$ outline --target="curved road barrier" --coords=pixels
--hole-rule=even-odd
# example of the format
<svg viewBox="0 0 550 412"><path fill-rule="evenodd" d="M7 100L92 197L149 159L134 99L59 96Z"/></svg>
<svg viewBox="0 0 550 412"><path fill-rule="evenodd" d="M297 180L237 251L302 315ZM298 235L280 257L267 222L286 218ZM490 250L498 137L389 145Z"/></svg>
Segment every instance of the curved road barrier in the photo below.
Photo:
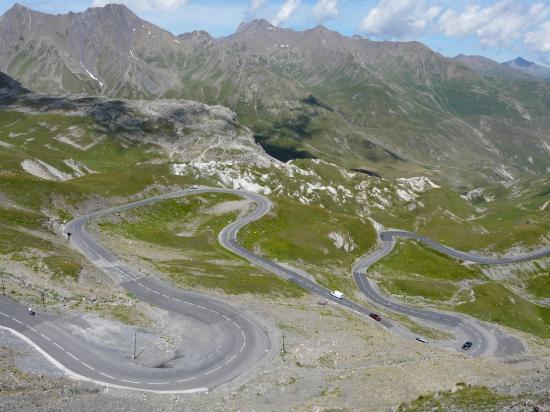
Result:
<svg viewBox="0 0 550 412"><path fill-rule="evenodd" d="M0 298L0 326L11 330L18 336L28 341L56 365L74 377L114 387L164 393L177 393L203 391L234 379L250 370L272 349L269 336L263 327L237 309L206 296L174 288L156 279L134 271L86 232L86 224L95 219L126 210L184 196L208 193L234 194L250 200L257 205L252 211L228 225L219 234L218 239L221 245L255 265L263 268L323 298L368 318L372 310L347 298L339 299L331 295L329 290L293 270L247 250L237 243L238 231L251 222L261 218L271 210L271 202L263 196L242 190L201 187L168 193L95 212L77 218L65 225L65 232L71 234L70 243L82 252L92 263L138 299L173 313L192 318L206 329L216 328L221 344L199 361L180 369L150 368L112 358L96 351L49 320L38 315L30 316L24 307L6 298ZM524 351L520 340L466 316L410 307L389 300L382 296L365 275L368 267L392 251L396 237L408 237L417 239L453 257L489 264L502 264L538 258L550 254L550 248L520 256L495 259L457 251L414 233L402 231L381 232L381 247L371 254L360 259L353 267L353 278L369 302L391 311L424 321L456 334L457 338L472 341L471 355L511 355ZM414 338L409 332L383 318L378 324L402 336Z"/></svg>

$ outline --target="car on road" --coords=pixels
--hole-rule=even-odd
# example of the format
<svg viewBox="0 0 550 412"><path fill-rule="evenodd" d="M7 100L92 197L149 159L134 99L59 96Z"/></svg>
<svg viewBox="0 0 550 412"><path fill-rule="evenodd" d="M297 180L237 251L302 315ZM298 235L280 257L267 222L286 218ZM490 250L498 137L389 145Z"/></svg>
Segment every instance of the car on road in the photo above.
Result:
<svg viewBox="0 0 550 412"><path fill-rule="evenodd" d="M466 342L462 345L462 349L465 350L469 350L472 346L473 345L472 342L468 341Z"/></svg>
<svg viewBox="0 0 550 412"><path fill-rule="evenodd" d="M370 317L375 320L377 321L381 321L381 319L380 315L379 315L375 313L370 313L369 316Z"/></svg>
<svg viewBox="0 0 550 412"><path fill-rule="evenodd" d="M197 185L193 185L189 188L193 190L199 189L198 188L198 186Z"/></svg>
<svg viewBox="0 0 550 412"><path fill-rule="evenodd" d="M423 343L427 344L428 342L425 338L421 337L416 337L416 340Z"/></svg>
<svg viewBox="0 0 550 412"><path fill-rule="evenodd" d="M344 294L341 292L337 290L333 290L335 291L331 291L330 294L338 299L342 299L344 298Z"/></svg>
<svg viewBox="0 0 550 412"><path fill-rule="evenodd" d="M36 315L35 314L35 311L30 307L28 307L28 313L32 316Z"/></svg>

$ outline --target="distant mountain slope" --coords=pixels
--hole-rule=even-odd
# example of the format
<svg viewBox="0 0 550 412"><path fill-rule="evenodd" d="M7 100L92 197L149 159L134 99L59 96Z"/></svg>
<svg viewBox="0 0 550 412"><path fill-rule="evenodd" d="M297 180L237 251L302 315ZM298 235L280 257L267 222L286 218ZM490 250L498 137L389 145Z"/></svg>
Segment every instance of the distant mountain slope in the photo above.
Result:
<svg viewBox="0 0 550 412"><path fill-rule="evenodd" d="M182 98L227 106L238 113L243 123L253 128L256 139L271 154L283 160L301 157L318 157L351 168L367 169L387 177L433 173L457 186L474 186L496 181L509 181L521 176L547 173L550 144L550 83L535 80L525 81L518 78L494 79L482 76L463 64L441 56L419 42L376 42L357 36L347 37L321 26L303 31L278 28L261 19L241 24L234 34L219 39L201 31L175 36L140 19L124 6L110 5L81 12L52 16L15 6L0 18L0 68L33 90L50 93L85 93L127 98Z"/></svg>
<svg viewBox="0 0 550 412"><path fill-rule="evenodd" d="M550 68L538 65L536 63L532 62L526 60L521 57L516 58L516 59L503 63L504 66L518 70L536 77L546 79L550 79Z"/></svg>
<svg viewBox="0 0 550 412"><path fill-rule="evenodd" d="M488 58L481 56L459 54L453 58L453 60L464 64L476 72L484 76L492 76L514 80L535 80L538 78L531 74L513 67L511 67Z"/></svg>

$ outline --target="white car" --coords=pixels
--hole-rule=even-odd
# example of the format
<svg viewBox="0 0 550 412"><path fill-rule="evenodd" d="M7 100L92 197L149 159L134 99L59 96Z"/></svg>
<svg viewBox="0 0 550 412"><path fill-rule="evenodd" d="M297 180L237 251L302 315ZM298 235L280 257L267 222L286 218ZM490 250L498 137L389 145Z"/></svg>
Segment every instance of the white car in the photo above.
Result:
<svg viewBox="0 0 550 412"><path fill-rule="evenodd" d="M189 188L193 190L199 189L198 188L198 186L197 185L193 185Z"/></svg>
<svg viewBox="0 0 550 412"><path fill-rule="evenodd" d="M341 292L337 290L333 290L335 291L331 291L330 294L338 299L342 299L344 298L344 294Z"/></svg>

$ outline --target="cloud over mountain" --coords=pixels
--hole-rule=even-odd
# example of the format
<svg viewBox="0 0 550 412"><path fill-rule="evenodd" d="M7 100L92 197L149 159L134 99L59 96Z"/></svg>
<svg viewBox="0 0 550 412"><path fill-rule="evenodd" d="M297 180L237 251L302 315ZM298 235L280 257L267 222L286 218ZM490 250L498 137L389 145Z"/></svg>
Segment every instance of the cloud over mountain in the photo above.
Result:
<svg viewBox="0 0 550 412"><path fill-rule="evenodd" d="M277 26L282 24L286 22L292 15L296 10L300 4L300 0L286 0L279 10L276 16L273 20L272 23Z"/></svg>
<svg viewBox="0 0 550 412"><path fill-rule="evenodd" d="M371 9L361 23L360 29L365 32L388 37L397 38L409 37L414 35L425 29L440 12L440 8L436 6L430 7L425 1L411 0L380 0L377 6Z"/></svg>
<svg viewBox="0 0 550 412"><path fill-rule="evenodd" d="M313 9L313 15L317 21L323 21L327 19L333 18L337 16L339 12L338 7L338 0L318 0Z"/></svg>
<svg viewBox="0 0 550 412"><path fill-rule="evenodd" d="M543 55L550 51L550 3L506 0L471 2L462 7L458 6L449 6L448 2L441 0L379 0L377 4L369 10L360 25L360 30L380 38L399 39L409 39L432 35L449 38L475 38L482 47L504 47L527 48L535 53L539 53L542 60L550 61L550 57Z"/></svg>

